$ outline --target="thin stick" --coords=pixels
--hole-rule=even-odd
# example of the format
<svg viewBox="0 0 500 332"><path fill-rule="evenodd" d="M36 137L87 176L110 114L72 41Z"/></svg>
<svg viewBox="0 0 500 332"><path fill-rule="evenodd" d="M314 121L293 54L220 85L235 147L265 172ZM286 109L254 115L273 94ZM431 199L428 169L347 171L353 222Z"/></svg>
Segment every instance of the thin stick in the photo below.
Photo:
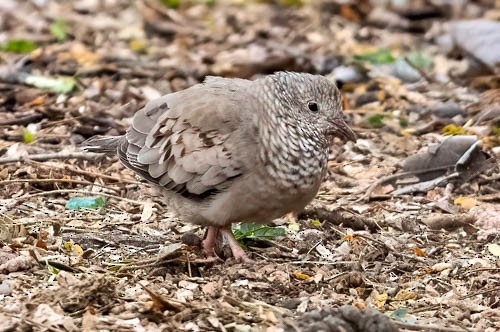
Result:
<svg viewBox="0 0 500 332"><path fill-rule="evenodd" d="M464 274L462 275L466 276L470 274L475 273L487 271L500 271L500 268L479 268L477 269L464 272Z"/></svg>
<svg viewBox="0 0 500 332"><path fill-rule="evenodd" d="M425 262L425 259L421 257L416 257L398 252L393 248L387 244L379 240L365 235L360 233L354 233L355 236L358 236L365 239L366 240L372 241L378 244L386 249L392 253L396 256L401 258L405 258L419 262Z"/></svg>
<svg viewBox="0 0 500 332"><path fill-rule="evenodd" d="M13 163L28 160L44 161L52 159L75 159L94 160L98 160L104 157L104 154L85 152L58 152L54 153L36 154L23 156L0 158L0 164Z"/></svg>
<svg viewBox="0 0 500 332"><path fill-rule="evenodd" d="M30 194L19 197L7 199L8 200L17 200L15 201L21 200L21 201L35 197L44 196L55 194L59 194L74 193L89 195L98 195L123 201L133 204L139 205L143 205L144 202L137 201L105 193L80 190L64 189L59 190L47 191L38 193Z"/></svg>
<svg viewBox="0 0 500 332"><path fill-rule="evenodd" d="M18 179L6 180L0 181L0 186L2 185L6 185L14 183L69 183L87 185L91 185L95 186L114 191L118 193L119 193L119 190L117 189L102 185L93 183L88 181L77 180L67 179L56 179L50 178L48 179Z"/></svg>
<svg viewBox="0 0 500 332"><path fill-rule="evenodd" d="M495 287L491 289L489 289L481 290L464 296L459 298L462 300L479 295L486 294L491 292L495 293L499 291L500 291L500 287Z"/></svg>
<svg viewBox="0 0 500 332"><path fill-rule="evenodd" d="M364 195L357 199L356 202L363 201L369 201L371 197L372 192L380 185L393 180L410 175L415 175L429 172L446 170L456 165L449 165L427 169L410 171L393 174L382 178L376 181L371 185L369 186Z"/></svg>
<svg viewBox="0 0 500 332"><path fill-rule="evenodd" d="M446 327L434 325L414 324L398 321L392 320L393 323L402 328L410 330L419 331L426 331L447 332L457 332L470 331L464 328Z"/></svg>
<svg viewBox="0 0 500 332"><path fill-rule="evenodd" d="M128 184L141 184L140 182L131 180L123 179L119 177L115 177L113 176L107 175L93 171L86 171L74 168L68 165L60 166L47 164L31 160L27 160L27 162L34 165L39 166L55 169L64 170L72 172L78 174L89 176L95 178L101 178Z"/></svg>
<svg viewBox="0 0 500 332"><path fill-rule="evenodd" d="M334 265L351 264L355 264L358 262L352 261L339 261L335 262L321 261L301 260L303 261L294 261L283 263L281 264L309 264L328 265Z"/></svg>

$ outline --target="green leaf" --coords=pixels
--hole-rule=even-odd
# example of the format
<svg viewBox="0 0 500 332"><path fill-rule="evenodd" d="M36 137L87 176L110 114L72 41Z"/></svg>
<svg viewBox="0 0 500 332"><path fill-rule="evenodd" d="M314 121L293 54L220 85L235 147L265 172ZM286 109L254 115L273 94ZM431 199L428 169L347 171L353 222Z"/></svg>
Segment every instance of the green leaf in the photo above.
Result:
<svg viewBox="0 0 500 332"><path fill-rule="evenodd" d="M385 48L382 48L378 50L377 51L363 54L358 54L353 57L354 61L363 62L367 61L373 64L382 64L391 63L395 61L396 59L397 58L393 57L389 49Z"/></svg>
<svg viewBox="0 0 500 332"><path fill-rule="evenodd" d="M407 128L409 124L408 121L408 119L403 117L399 119L399 123L402 128Z"/></svg>
<svg viewBox="0 0 500 332"><path fill-rule="evenodd" d="M8 52L17 53L28 53L38 48L38 46L33 42L28 40L20 39L12 39L8 41L0 46L0 50Z"/></svg>
<svg viewBox="0 0 500 332"><path fill-rule="evenodd" d="M60 271L59 269L55 267L50 264L47 264L47 268L49 272L53 275L57 275Z"/></svg>
<svg viewBox="0 0 500 332"><path fill-rule="evenodd" d="M49 28L53 36L59 40L59 41L63 41L67 38L67 34L69 30L69 24L66 20L62 19L58 19L50 25Z"/></svg>
<svg viewBox="0 0 500 332"><path fill-rule="evenodd" d="M415 67L425 70L430 68L433 62L432 58L428 57L423 53L420 51L416 51L414 52L408 53L405 57L405 59L409 62Z"/></svg>
<svg viewBox="0 0 500 332"><path fill-rule="evenodd" d="M500 126L493 126L491 129L493 135L498 136L500 136Z"/></svg>
<svg viewBox="0 0 500 332"><path fill-rule="evenodd" d="M111 272L115 272L117 271L125 265L123 264L119 264L117 265L112 265L108 266L107 270Z"/></svg>
<svg viewBox="0 0 500 332"><path fill-rule="evenodd" d="M383 120L385 116L381 114L377 114L370 116L368 119L368 124L376 128L380 128L384 126Z"/></svg>
<svg viewBox="0 0 500 332"><path fill-rule="evenodd" d="M30 75L25 79L25 83L42 89L47 89L53 92L58 93L68 93L74 90L76 86L76 80L72 77L62 77L54 78L34 75Z"/></svg>
<svg viewBox="0 0 500 332"><path fill-rule="evenodd" d="M103 207L105 204L105 200L102 196L99 196L95 197L78 197L70 198L65 205L66 209L73 210L77 210L81 208L93 209L97 209Z"/></svg>
<svg viewBox="0 0 500 332"><path fill-rule="evenodd" d="M162 4L166 7L169 8L178 8L181 2L181 0L161 0Z"/></svg>
<svg viewBox="0 0 500 332"><path fill-rule="evenodd" d="M285 229L281 227L272 227L264 225L254 224L250 224L242 223L240 224L234 225L232 230L235 237L238 241L246 239L257 239L261 238L261 239L265 238L270 239L283 235L285 233Z"/></svg>
<svg viewBox="0 0 500 332"><path fill-rule="evenodd" d="M319 219L315 219L311 221L311 224L316 227L320 227L321 225L321 221L320 223Z"/></svg>
<svg viewBox="0 0 500 332"><path fill-rule="evenodd" d="M467 135L467 132L465 128L461 126L457 126L453 124L450 124L443 127L442 132L442 134L446 136L463 135Z"/></svg>
<svg viewBox="0 0 500 332"><path fill-rule="evenodd" d="M278 0L278 4L279 3L283 5L294 7L299 7L305 4L304 3L302 0Z"/></svg>
<svg viewBox="0 0 500 332"><path fill-rule="evenodd" d="M128 45L130 49L131 49L136 52L142 54L146 54L148 51L148 44L146 40L140 39L134 39L130 40Z"/></svg>
<svg viewBox="0 0 500 332"><path fill-rule="evenodd" d="M34 142L36 138L36 134L35 134L31 132L27 129L25 128L21 128L21 131L23 142L29 144Z"/></svg>

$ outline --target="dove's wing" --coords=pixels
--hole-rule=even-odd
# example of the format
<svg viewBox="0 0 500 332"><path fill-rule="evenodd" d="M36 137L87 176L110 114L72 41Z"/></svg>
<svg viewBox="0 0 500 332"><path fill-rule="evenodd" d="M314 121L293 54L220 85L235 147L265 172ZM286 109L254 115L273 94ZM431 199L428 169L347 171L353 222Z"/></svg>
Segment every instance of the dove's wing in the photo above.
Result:
<svg viewBox="0 0 500 332"><path fill-rule="evenodd" d="M234 79L208 78L205 83L182 91L164 96L149 103L134 115L132 126L118 146L118 155L124 164L151 182L189 198L204 197L228 186L231 180L243 175L245 163L238 159L236 150L239 133L243 119L240 110L242 106L242 96L250 81Z"/></svg>

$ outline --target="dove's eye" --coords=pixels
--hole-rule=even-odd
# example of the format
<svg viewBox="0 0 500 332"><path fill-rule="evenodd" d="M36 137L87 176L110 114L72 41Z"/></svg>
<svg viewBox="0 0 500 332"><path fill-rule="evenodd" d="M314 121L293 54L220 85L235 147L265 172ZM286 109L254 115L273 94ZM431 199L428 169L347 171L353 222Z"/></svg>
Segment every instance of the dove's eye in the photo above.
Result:
<svg viewBox="0 0 500 332"><path fill-rule="evenodd" d="M309 101L311 102L308 102L308 106L309 110L313 112L317 112L319 111L319 107L317 103L313 101Z"/></svg>

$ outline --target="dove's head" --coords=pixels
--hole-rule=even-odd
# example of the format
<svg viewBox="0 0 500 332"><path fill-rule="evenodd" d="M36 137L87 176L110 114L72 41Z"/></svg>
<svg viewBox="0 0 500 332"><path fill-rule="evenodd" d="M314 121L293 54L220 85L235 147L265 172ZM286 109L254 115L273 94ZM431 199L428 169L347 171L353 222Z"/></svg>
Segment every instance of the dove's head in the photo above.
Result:
<svg viewBox="0 0 500 332"><path fill-rule="evenodd" d="M331 143L334 137L338 137L348 141L355 141L356 137L354 133L346 123L343 115L341 94L333 82L322 76L302 73L279 72L266 78L266 99L273 100L273 107L269 110L270 116L274 116L276 123L283 121L290 128L295 128L298 135L311 139L322 140Z"/></svg>
<svg viewBox="0 0 500 332"><path fill-rule="evenodd" d="M323 77L308 74L285 72L279 72L254 82L258 85L253 94L259 102L257 116L257 126L259 134L259 156L271 178L276 179L276 184L285 188L296 188L310 194L316 192L327 169L328 151L335 137L354 141L356 137L343 118L341 95L334 83Z"/></svg>

